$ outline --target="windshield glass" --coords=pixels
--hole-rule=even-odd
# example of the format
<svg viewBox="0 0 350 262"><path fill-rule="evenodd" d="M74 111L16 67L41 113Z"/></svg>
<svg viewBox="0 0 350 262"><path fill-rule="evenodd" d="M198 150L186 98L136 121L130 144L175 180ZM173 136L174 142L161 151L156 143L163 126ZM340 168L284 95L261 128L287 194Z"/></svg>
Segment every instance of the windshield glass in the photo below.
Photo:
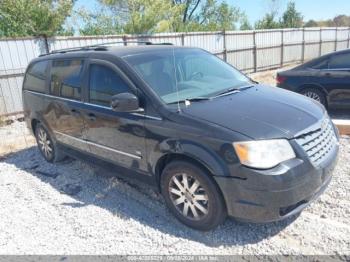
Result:
<svg viewBox="0 0 350 262"><path fill-rule="evenodd" d="M165 103L174 103L188 99L201 98L209 98L221 93L228 89L238 88L251 84L250 80L241 73L215 56L200 49L167 49L149 53L144 53L123 57L140 75Z"/></svg>

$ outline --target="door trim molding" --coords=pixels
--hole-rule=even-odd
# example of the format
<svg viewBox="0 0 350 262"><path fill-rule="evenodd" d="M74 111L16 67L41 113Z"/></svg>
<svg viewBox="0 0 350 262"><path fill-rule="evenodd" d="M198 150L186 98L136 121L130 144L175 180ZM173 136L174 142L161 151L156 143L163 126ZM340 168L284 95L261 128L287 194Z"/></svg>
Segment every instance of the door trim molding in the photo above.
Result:
<svg viewBox="0 0 350 262"><path fill-rule="evenodd" d="M57 131L54 131L54 133L64 136L65 136L71 139L77 140L77 141L85 143L89 145L95 146L101 148L105 150L111 151L115 153L121 154L132 158L138 159L142 159L142 156L136 155L121 151L117 150L113 148L98 144L90 141L77 138Z"/></svg>

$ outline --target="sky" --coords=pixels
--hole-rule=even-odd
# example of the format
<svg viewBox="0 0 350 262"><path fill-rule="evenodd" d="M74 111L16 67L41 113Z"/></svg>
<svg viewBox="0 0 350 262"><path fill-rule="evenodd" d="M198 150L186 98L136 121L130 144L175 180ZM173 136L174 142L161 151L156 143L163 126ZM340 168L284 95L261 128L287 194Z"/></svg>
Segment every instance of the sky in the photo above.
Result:
<svg viewBox="0 0 350 262"><path fill-rule="evenodd" d="M337 15L342 14L350 15L350 0L295 0L297 10L302 13L305 22L311 19L318 20L324 20L328 19L333 18ZM269 0L226 0L226 2L234 6L238 7L245 12L248 17L249 21L253 24L263 16L269 9ZM84 7L91 10L97 5L97 0L78 0L76 4L76 8L80 7ZM287 5L288 0L277 0L279 3L279 7L280 13L283 13Z"/></svg>

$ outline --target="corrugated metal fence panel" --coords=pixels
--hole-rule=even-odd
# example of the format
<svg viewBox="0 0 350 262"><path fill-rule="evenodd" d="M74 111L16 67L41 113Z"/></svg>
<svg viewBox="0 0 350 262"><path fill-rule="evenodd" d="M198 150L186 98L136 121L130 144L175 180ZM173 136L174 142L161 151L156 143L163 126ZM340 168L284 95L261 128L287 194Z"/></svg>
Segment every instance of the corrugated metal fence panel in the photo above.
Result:
<svg viewBox="0 0 350 262"><path fill-rule="evenodd" d="M253 72L254 70L254 55L253 50L247 50L243 51L230 53L227 54L227 62L231 64L235 67L245 72Z"/></svg>
<svg viewBox="0 0 350 262"><path fill-rule="evenodd" d="M222 32L215 32L211 33L207 32L200 32L196 33L185 34L184 44L185 46L189 46L202 48L210 52L214 53L218 53L223 51L224 42L224 37Z"/></svg>
<svg viewBox="0 0 350 262"><path fill-rule="evenodd" d="M283 61L285 63L289 63L299 61L302 59L302 46L301 44L303 40L303 30L299 29L295 30L291 30L287 31L288 30L283 30L283 42L284 46Z"/></svg>
<svg viewBox="0 0 350 262"><path fill-rule="evenodd" d="M349 29L347 28L338 28L337 35L337 50L342 50L348 48L349 34Z"/></svg>
<svg viewBox="0 0 350 262"><path fill-rule="evenodd" d="M320 32L320 28L305 28L305 37L304 35L305 43L305 60L313 59L314 58L319 56L320 52L320 45L319 43L321 35Z"/></svg>
<svg viewBox="0 0 350 262"><path fill-rule="evenodd" d="M0 115L9 114L22 111L22 102L21 91L23 76L25 70L29 62L34 58L45 52L44 42L39 38L18 38L16 39L4 39L0 40Z"/></svg>
<svg viewBox="0 0 350 262"><path fill-rule="evenodd" d="M321 32L321 37L322 41L321 48L321 55L323 55L331 52L336 51L335 41L336 39L336 28L330 28L328 29L322 29Z"/></svg>
<svg viewBox="0 0 350 262"><path fill-rule="evenodd" d="M281 64L281 53L282 35L282 31L270 30L264 31L257 31L256 36L256 45L258 49L257 52L257 69L266 69L275 67Z"/></svg>
<svg viewBox="0 0 350 262"><path fill-rule="evenodd" d="M23 73L29 61L43 53L45 53L45 49L42 40L37 38L32 39L26 38L20 39L16 39L0 40L0 75L14 74L19 73Z"/></svg>
<svg viewBox="0 0 350 262"><path fill-rule="evenodd" d="M246 72L252 72L254 69L254 59L253 54L254 40L254 36L253 31L245 31L241 32L227 31L226 34L226 49L228 50L227 57L227 62L231 64L237 68Z"/></svg>
<svg viewBox="0 0 350 262"><path fill-rule="evenodd" d="M0 79L0 115L10 114L12 113L19 112L23 111L22 106L22 101L21 88L22 86L23 76L13 76L15 77L1 78Z"/></svg>

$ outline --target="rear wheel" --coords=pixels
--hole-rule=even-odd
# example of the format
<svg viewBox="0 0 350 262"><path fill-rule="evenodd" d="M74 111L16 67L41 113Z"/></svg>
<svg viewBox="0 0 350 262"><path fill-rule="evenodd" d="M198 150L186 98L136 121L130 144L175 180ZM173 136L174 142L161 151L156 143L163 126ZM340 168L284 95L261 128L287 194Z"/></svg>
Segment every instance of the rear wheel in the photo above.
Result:
<svg viewBox="0 0 350 262"><path fill-rule="evenodd" d="M36 139L39 149L40 152L45 159L47 161L52 163L53 162L57 162L63 159L65 157L64 156L57 147L57 146L53 141L49 133L45 127L41 124L40 123L36 125L35 130L35 135Z"/></svg>
<svg viewBox="0 0 350 262"><path fill-rule="evenodd" d="M195 229L202 230L209 230L214 228L223 222L226 217L226 210L223 199L217 186L205 171L195 165L189 163L184 161L174 161L167 165L162 173L161 188L163 196L167 205L176 218L186 225Z"/></svg>
<svg viewBox="0 0 350 262"><path fill-rule="evenodd" d="M309 88L302 90L301 93L302 94L317 101L322 104L322 105L326 107L326 100L325 96L323 92L315 88Z"/></svg>

